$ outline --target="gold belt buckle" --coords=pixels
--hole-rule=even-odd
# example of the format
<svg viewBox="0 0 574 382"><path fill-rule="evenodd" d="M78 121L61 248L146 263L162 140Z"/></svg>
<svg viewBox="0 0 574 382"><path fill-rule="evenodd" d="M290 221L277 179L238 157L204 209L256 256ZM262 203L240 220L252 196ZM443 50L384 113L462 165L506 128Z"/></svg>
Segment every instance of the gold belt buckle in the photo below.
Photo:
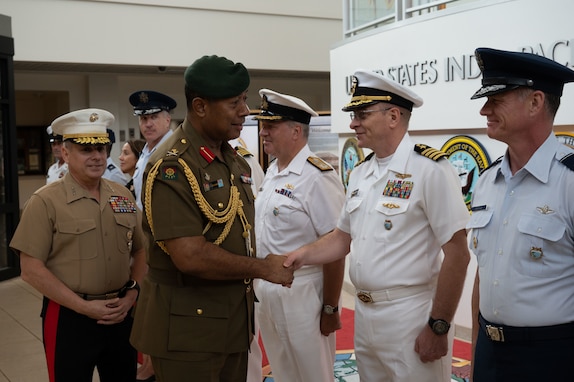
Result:
<svg viewBox="0 0 574 382"><path fill-rule="evenodd" d="M489 338L493 341L500 342L504 342L504 337L503 328L490 325L486 325L486 331Z"/></svg>
<svg viewBox="0 0 574 382"><path fill-rule="evenodd" d="M373 299L370 293L368 292L361 291L357 293L357 295L358 299L365 303L372 303L373 301Z"/></svg>

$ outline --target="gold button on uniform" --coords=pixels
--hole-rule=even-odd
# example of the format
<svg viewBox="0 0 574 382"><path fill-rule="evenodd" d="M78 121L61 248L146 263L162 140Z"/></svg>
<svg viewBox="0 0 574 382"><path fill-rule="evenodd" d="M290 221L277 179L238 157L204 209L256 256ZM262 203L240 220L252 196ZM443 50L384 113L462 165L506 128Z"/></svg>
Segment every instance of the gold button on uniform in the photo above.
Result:
<svg viewBox="0 0 574 382"><path fill-rule="evenodd" d="M203 314L203 310L201 309L197 309L196 311L198 315L202 315Z"/></svg>
<svg viewBox="0 0 574 382"><path fill-rule="evenodd" d="M218 208L222 209L224 206L225 205L221 202L218 203Z"/></svg>

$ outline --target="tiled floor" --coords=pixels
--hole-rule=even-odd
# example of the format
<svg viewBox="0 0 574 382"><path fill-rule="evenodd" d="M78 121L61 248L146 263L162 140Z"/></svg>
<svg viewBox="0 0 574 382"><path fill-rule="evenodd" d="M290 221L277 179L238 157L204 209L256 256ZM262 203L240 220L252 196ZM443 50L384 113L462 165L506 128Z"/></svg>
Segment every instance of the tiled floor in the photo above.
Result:
<svg viewBox="0 0 574 382"><path fill-rule="evenodd" d="M0 382L48 382L48 377L42 342L40 310L41 310L42 295L18 277L10 280L0 282ZM343 292L343 306L354 310L354 299L351 293ZM95 374L93 382L99 381L99 377Z"/></svg>
<svg viewBox="0 0 574 382"><path fill-rule="evenodd" d="M40 310L43 296L19 278L0 282L0 382L37 382L48 381L47 371L42 342Z"/></svg>

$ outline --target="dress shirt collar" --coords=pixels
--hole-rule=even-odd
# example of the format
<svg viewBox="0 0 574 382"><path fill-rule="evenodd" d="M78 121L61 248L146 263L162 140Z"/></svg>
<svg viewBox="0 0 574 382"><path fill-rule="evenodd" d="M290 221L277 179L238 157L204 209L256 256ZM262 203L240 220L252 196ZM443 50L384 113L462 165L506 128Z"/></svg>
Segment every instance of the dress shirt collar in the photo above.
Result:
<svg viewBox="0 0 574 382"><path fill-rule="evenodd" d="M560 143L556 138L554 134L550 134L544 142L535 152L531 157L525 166L516 173L515 176L526 172L530 174L542 183L547 183L549 178L550 168L555 157L560 147ZM505 179L510 179L512 176L507 150L503 158L496 177L495 180L500 175L504 176Z"/></svg>

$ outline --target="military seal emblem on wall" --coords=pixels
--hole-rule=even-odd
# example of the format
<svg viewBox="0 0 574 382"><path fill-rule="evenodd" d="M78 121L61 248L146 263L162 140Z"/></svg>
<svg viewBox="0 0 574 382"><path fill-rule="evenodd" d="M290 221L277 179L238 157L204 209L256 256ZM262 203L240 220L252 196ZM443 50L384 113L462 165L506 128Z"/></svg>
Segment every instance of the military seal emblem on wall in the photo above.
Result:
<svg viewBox="0 0 574 382"><path fill-rule="evenodd" d="M574 133L572 132L556 132L555 134L558 140L562 143L572 148L574 148Z"/></svg>
<svg viewBox="0 0 574 382"><path fill-rule="evenodd" d="M462 194L465 202L470 211L470 204L474 187L481 171L487 168L491 162L488 154L484 147L476 140L468 136L461 135L450 138L442 147L441 151L445 152L450 162L458 173L461 183Z"/></svg>
<svg viewBox="0 0 574 382"><path fill-rule="evenodd" d="M352 137L347 139L343 147L341 157L341 178L346 190L348 184L349 176L352 170L358 162L364 160L364 154L362 149L358 146L358 142L356 138Z"/></svg>

